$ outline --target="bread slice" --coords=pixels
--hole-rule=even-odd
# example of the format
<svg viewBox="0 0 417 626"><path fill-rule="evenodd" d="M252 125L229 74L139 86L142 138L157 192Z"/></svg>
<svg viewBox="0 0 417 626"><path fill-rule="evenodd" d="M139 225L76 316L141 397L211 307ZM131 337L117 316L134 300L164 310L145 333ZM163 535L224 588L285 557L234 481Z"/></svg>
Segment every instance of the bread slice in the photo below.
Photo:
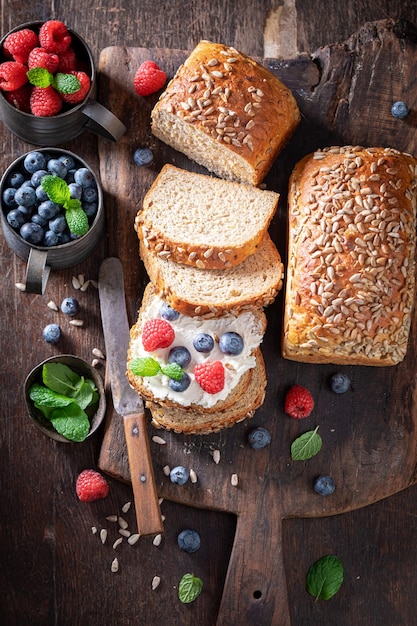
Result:
<svg viewBox="0 0 417 626"><path fill-rule="evenodd" d="M155 402L146 402L146 407L150 410L152 417L152 422L155 427L173 431L177 433L202 435L217 432L224 428L228 428L243 420L253 417L254 413L263 403L267 381L264 360L259 348L255 353L257 366L250 370L250 376L245 389L235 403L225 409L207 413L199 413L186 410L179 406L174 408L161 405Z"/></svg>
<svg viewBox="0 0 417 626"><path fill-rule="evenodd" d="M150 250L166 259L204 269L222 269L234 266L240 263L257 250L276 210L279 197L277 193L188 171L169 165L165 165L144 198L143 208L136 215L135 228L142 243Z"/></svg>
<svg viewBox="0 0 417 626"><path fill-rule="evenodd" d="M284 268L278 250L267 232L257 252L250 256L237 266L226 269L205 270L177 263L152 252L144 245L140 244L140 254L147 272L157 291L172 307L185 315L219 317L227 313L237 314L249 308L264 307L272 304L282 286Z"/></svg>
<svg viewBox="0 0 417 626"><path fill-rule="evenodd" d="M243 313L238 316L228 315L220 319L206 319L181 315L177 318L169 321L175 334L173 342L167 348L160 348L151 353L145 350L142 341L143 328L147 321L163 318L161 312L164 302L155 292L153 284L149 283L145 290L137 322L130 330L130 341L128 350L127 377L130 383L145 399L157 402L165 407L175 408L181 405L182 409L194 413L204 413L217 412L230 408L245 393L251 377L250 371L258 364L255 352L259 347L266 329L266 317L262 309L254 309ZM168 378L160 372L154 376L143 376L135 374L132 370L131 364L138 358L151 357L163 366L167 364L170 349L180 346L185 347L190 351L191 361L184 371L192 378L188 390L175 393L168 384ZM225 384L223 389L215 394L205 393L194 379L194 368L196 363L219 361L223 364L225 374ZM243 351L238 355L224 354L219 348L219 338L227 331L233 331L239 333L243 339ZM210 334L214 340L214 348L208 353L197 352L193 346L195 336L203 332Z"/></svg>
<svg viewBox="0 0 417 626"><path fill-rule="evenodd" d="M291 91L269 70L254 60L231 47L202 39L170 82L152 112L152 132L156 137L223 178L257 186L261 183L279 153L284 147L300 121L300 112Z"/></svg>

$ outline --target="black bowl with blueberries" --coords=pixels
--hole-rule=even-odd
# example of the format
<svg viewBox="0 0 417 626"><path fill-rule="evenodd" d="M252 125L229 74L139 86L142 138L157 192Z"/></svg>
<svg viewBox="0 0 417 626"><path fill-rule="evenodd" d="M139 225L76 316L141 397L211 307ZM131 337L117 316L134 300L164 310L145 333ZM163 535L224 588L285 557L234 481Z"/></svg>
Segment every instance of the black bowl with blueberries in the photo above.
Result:
<svg viewBox="0 0 417 626"><path fill-rule="evenodd" d="M104 231L104 216L102 190L99 180L89 165L80 157L66 150L55 148L42 148L32 150L15 160L7 169L0 182L1 204L1 217L5 239L14 252L21 258L27 261L34 250L43 252L40 261L44 260L46 265L53 269L63 269L77 264L89 256L100 240Z"/></svg>

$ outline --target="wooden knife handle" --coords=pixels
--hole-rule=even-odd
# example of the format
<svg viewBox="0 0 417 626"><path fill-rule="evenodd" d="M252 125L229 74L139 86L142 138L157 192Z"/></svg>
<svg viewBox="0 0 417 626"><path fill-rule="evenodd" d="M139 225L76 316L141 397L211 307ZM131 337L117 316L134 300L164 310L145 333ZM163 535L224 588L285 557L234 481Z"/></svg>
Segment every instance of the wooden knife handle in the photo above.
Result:
<svg viewBox="0 0 417 626"><path fill-rule="evenodd" d="M137 521L139 535L151 535L163 532L163 526L151 459L149 443L144 413L138 413L123 417L128 454L131 479L133 490Z"/></svg>

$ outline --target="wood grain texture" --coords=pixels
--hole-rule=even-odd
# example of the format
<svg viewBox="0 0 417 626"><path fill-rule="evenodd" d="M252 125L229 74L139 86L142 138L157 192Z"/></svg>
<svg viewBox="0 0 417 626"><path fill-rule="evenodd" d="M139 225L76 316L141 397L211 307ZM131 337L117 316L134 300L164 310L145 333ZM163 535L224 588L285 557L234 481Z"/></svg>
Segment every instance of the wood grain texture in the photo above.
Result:
<svg viewBox="0 0 417 626"><path fill-rule="evenodd" d="M118 246L135 245L131 229L110 214L118 189L106 193L109 223L104 240L89 260L69 270L52 272L45 297L24 295L13 286L24 278L25 264L12 254L0 235L1 298L0 369L0 471L2 543L0 565L0 617L9 626L95 626L100 623L127 626L134 623L213 626L218 614L230 556L236 537L236 515L188 506L166 499L161 508L166 517L164 539L158 549L149 538L130 548L125 543L116 551L121 565L117 576L109 571L115 552L110 545L119 533L105 518L118 511L132 496L131 486L112 478L110 498L84 506L74 497L76 473L87 467L96 467L102 441L101 432L85 445L65 446L51 442L28 423L21 389L25 375L35 364L52 354L65 351L91 360L93 347L104 349L97 292L92 287L82 294L73 290L70 277L77 272L96 280L101 259L120 250ZM341 515L307 519L293 518L283 519L283 552L292 624L306 626L380 626L414 626L416 573L413 547L417 541L417 486L413 486L375 504ZM99 5L91 0L61 3L22 0L1 6L1 35L20 23L57 17L68 23L88 41L98 63L100 52L109 45L190 50L201 37L219 39L255 56L264 55L264 27L270 13L282 1L257 3L255 10L253 0L215 0L209 4L203 0L159 2L157 11L154 0L102 1ZM344 3L299 0L295 2L297 13L297 50L310 54L320 47L349 38L364 22L403 15L417 26L417 6L414 0L354 0ZM345 566L345 581L339 594L327 603L316 603L305 591L305 573L312 562L327 552L339 555ZM205 487L207 476L218 468L210 457L214 447L225 448L223 436L196 441L185 439L176 457L167 445L160 459L169 464L202 458L199 479ZM81 329L70 326L64 315L54 313L46 306L49 299L59 302L69 294L79 297L86 325ZM202 596L190 606L181 605L177 597L178 580L187 571L193 571L205 581ZM16 139L0 123L1 171L15 158L32 147ZM80 154L98 171L97 138L88 133L64 146ZM191 556L177 549L176 536L185 527L198 529L202 540L200 551ZM40 335L46 323L59 320L65 333L58 348L44 344ZM140 270L129 266L129 296L131 320L139 307ZM320 138L320 126L302 126L306 150ZM109 528L109 540L104 546L90 527ZM398 389L374 386L375 396L398 394ZM375 440L371 433L363 442L371 461ZM161 576L161 585L152 593L151 582L153 575ZM402 408L397 415L383 415L390 424L403 414ZM282 393L278 379L272 383L272 393ZM126 516L133 531L135 526L132 508ZM290 168L281 160L284 181ZM313 63L316 79L320 74L320 64ZM410 404L409 393L397 403ZM222 454L222 460L227 464L234 458ZM219 492L231 490L228 481ZM349 438L350 427L341 434ZM258 624L256 613L250 624ZM296 480L293 492L301 487ZM376 472L371 462L369 472Z"/></svg>

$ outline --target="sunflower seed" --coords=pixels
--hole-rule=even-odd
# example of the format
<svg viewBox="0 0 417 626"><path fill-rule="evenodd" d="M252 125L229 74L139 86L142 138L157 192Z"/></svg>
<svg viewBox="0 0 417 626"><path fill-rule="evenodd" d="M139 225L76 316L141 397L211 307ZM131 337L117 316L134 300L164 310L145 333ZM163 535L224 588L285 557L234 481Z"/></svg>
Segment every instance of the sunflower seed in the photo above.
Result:
<svg viewBox="0 0 417 626"><path fill-rule="evenodd" d="M237 486L238 484L238 476L235 472L231 477L231 485L233 486Z"/></svg>
<svg viewBox="0 0 417 626"><path fill-rule="evenodd" d="M162 445L164 445L166 444L166 440L158 436L153 436L152 439L155 443Z"/></svg>
<svg viewBox="0 0 417 626"><path fill-rule="evenodd" d="M116 515L110 515L106 517L106 520L110 522L117 522L118 518L118 516Z"/></svg>
<svg viewBox="0 0 417 626"><path fill-rule="evenodd" d="M93 348L92 352L94 356L95 356L101 359L105 360L105 356L101 350L97 348Z"/></svg>
<svg viewBox="0 0 417 626"><path fill-rule="evenodd" d="M169 476L170 474L170 467L167 465L166 464L163 468L163 471L166 476Z"/></svg>
<svg viewBox="0 0 417 626"><path fill-rule="evenodd" d="M119 528L119 534L126 538L130 537L131 533L129 530L123 528Z"/></svg>
<svg viewBox="0 0 417 626"><path fill-rule="evenodd" d="M92 534L96 534L97 532L97 527L93 526L91 528Z"/></svg>
<svg viewBox="0 0 417 626"><path fill-rule="evenodd" d="M123 537L119 537L121 538L116 539L113 544L113 549L116 549L123 541Z"/></svg>
<svg viewBox="0 0 417 626"><path fill-rule="evenodd" d="M27 291L26 290L25 284L18 282L19 283L15 283L15 287L19 290L23 292Z"/></svg>
<svg viewBox="0 0 417 626"><path fill-rule="evenodd" d="M115 573L119 570L119 563L117 558L114 558L111 564L111 570L114 574Z"/></svg>
<svg viewBox="0 0 417 626"><path fill-rule="evenodd" d="M153 545L155 546L159 546L161 544L162 538L162 534L158 534L154 537L153 541Z"/></svg>
<svg viewBox="0 0 417 626"><path fill-rule="evenodd" d="M129 510L131 506L131 501L127 501L122 507L122 511L123 513L127 513Z"/></svg>
<svg viewBox="0 0 417 626"><path fill-rule="evenodd" d="M50 309L56 311L56 312L60 310L59 309L55 302L51 300L51 301L48 302L47 305Z"/></svg>
<svg viewBox="0 0 417 626"><path fill-rule="evenodd" d="M100 532L100 539L103 544L106 542L107 536L107 530L105 529L101 529Z"/></svg>
<svg viewBox="0 0 417 626"><path fill-rule="evenodd" d="M152 590L156 590L159 585L161 581L161 580L159 576L154 576L152 580Z"/></svg>
<svg viewBox="0 0 417 626"><path fill-rule="evenodd" d="M190 479L192 483L197 483L198 480L196 472L191 468L189 473L190 475Z"/></svg>
<svg viewBox="0 0 417 626"><path fill-rule="evenodd" d="M84 325L84 321L79 319L71 319L69 323L74 326L78 327L82 327Z"/></svg>
<svg viewBox="0 0 417 626"><path fill-rule="evenodd" d="M120 528L125 529L129 528L128 527L128 523L123 517L119 516L118 519L118 521Z"/></svg>
<svg viewBox="0 0 417 626"><path fill-rule="evenodd" d="M72 284L73 288L77 290L80 289L81 285L80 281L79 281L78 277L74 276L72 278Z"/></svg>
<svg viewBox="0 0 417 626"><path fill-rule="evenodd" d="M136 534L132 534L127 540L127 541L129 545L133 545L138 541L140 536L139 533L134 533Z"/></svg>
<svg viewBox="0 0 417 626"><path fill-rule="evenodd" d="M220 461L220 457L221 455L220 450L217 449L213 451L213 460L217 465Z"/></svg>

